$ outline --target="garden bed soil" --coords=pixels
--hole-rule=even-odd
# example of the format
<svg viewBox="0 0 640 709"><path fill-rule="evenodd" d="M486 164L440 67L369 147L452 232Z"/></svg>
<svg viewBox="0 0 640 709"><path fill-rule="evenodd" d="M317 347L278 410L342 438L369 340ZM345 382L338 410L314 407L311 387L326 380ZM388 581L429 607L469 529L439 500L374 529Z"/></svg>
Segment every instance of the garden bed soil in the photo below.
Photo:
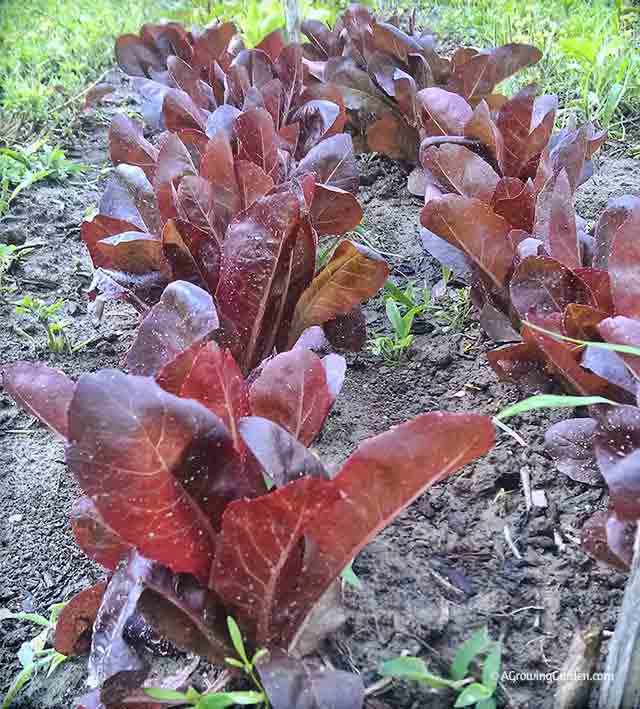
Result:
<svg viewBox="0 0 640 709"><path fill-rule="evenodd" d="M533 412L513 422L527 446L500 432L492 453L421 497L357 557L354 566L363 588L345 588L348 623L325 646L324 658L337 667L362 673L368 686L380 679L376 669L382 661L404 652L421 655L435 671L445 672L457 646L476 628L487 624L493 637L504 639L503 670L517 672L549 672L561 668L576 629L593 621L613 631L626 577L596 564L577 545L583 521L606 504L604 489L577 484L556 472L543 448L543 431L562 414ZM133 100L122 85L103 107L85 115L77 144L68 156L93 166L92 171L61 185L43 183L24 193L0 227L0 242L46 242L20 262L4 283L16 291L0 293L1 363L38 358L73 375L121 364L138 319L126 305L108 305L103 322L96 327L87 313L86 290L91 278L91 264L80 238L79 226L87 211L99 201L107 158L107 125L98 118ZM101 572L74 546L67 515L78 488L65 470L63 445L1 393L0 406L0 607L45 613L52 603L67 599L99 578ZM499 382L485 360L490 345L472 318L460 332L447 332L432 322L423 322L408 357L394 364L365 353L350 356L346 383L316 449L329 463L337 465L363 440L419 413L438 409L493 414L527 393ZM406 169L377 155L359 158L367 239L388 257L395 275L425 280L431 286L440 278L440 267L422 252L418 232L419 200L406 192ZM93 341L75 354L53 355L46 350L41 333L30 331L37 347L14 328L24 328L11 303L26 294L48 301L63 298L72 342ZM640 167L638 161L603 157L593 180L579 190L578 210L586 219L595 219L611 196L640 192ZM69 709L82 690L86 657L61 665L50 678L39 678L11 704L22 709ZM446 709L454 704L451 695L435 695L417 684L395 683L367 703L370 709ZM553 683L504 680L501 684L501 706L517 709L542 709L553 706ZM5 692L19 667L16 655L22 643L35 634L30 624L7 620L0 625L0 692ZM521 482L521 471L529 472L533 488L544 491L548 505L527 513ZM369 332L386 330L381 297L366 306ZM505 541L504 526L509 527L521 558L517 558Z"/></svg>

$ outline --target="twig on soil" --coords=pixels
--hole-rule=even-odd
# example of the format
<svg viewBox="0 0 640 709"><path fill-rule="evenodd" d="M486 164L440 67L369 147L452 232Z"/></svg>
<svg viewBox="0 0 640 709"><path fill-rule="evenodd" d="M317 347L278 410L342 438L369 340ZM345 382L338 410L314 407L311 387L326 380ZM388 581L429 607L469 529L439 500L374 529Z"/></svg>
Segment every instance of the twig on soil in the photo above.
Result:
<svg viewBox="0 0 640 709"><path fill-rule="evenodd" d="M522 556L516 546L512 534L511 529L509 525L504 525L504 537L507 544L517 559L521 560Z"/></svg>
<svg viewBox="0 0 640 709"><path fill-rule="evenodd" d="M387 677L379 680L366 688L364 692L365 696L371 696L382 692L387 689L392 682L392 677Z"/></svg>
<svg viewBox="0 0 640 709"><path fill-rule="evenodd" d="M537 606L529 605L531 606L527 606L519 608L518 608L510 612L509 615L512 616L517 614L523 612L531 610L540 611L544 611L545 607L541 606Z"/></svg>
<svg viewBox="0 0 640 709"><path fill-rule="evenodd" d="M495 425L517 441L522 447L527 447L528 445L524 439L513 429L502 421L494 417L492 420Z"/></svg>
<svg viewBox="0 0 640 709"><path fill-rule="evenodd" d="M102 73L94 82L86 87L81 91L68 99L58 106L53 109L53 112L59 111L69 105L80 99L104 79L108 73L113 69L109 68Z"/></svg>
<svg viewBox="0 0 640 709"><path fill-rule="evenodd" d="M427 569L434 578L437 581L446 589L451 592L456 593L464 597L467 595L461 589L451 584L446 578L441 575L428 565L427 564Z"/></svg>
<svg viewBox="0 0 640 709"><path fill-rule="evenodd" d="M526 507L527 511L531 510L533 506L532 494L531 485L531 479L529 469L526 465L520 469L520 477L523 489L525 500Z"/></svg>

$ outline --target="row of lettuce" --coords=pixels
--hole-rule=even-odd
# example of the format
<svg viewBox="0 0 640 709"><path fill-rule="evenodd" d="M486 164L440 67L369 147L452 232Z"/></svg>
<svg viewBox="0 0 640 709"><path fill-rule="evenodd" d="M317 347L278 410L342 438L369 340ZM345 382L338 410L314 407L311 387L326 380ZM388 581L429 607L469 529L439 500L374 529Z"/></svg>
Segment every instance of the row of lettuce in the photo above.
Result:
<svg viewBox="0 0 640 709"><path fill-rule="evenodd" d="M494 91L500 82L541 59L538 49L513 44L483 52L461 47L448 59L436 53L434 37L376 20L365 7L351 6L332 29L315 22L304 22L305 44L287 44L278 31L246 50L231 23L191 32L177 24L149 25L116 41L118 64L132 78L151 137L122 113L113 118L109 149L115 166L94 219L83 224L82 235L95 267L91 306L98 316L107 300L125 300L141 312L141 323L126 360L126 372L104 370L75 381L44 365L19 362L3 372L5 390L65 440L67 464L84 493L72 510L72 526L79 546L109 572L109 580L84 591L66 606L57 628L56 647L66 655L85 651L90 635L89 690L80 706L115 709L139 703L148 668L136 630L140 616L162 637L219 665L231 653L225 618L234 616L249 647L270 650L257 669L273 707L298 707L320 681L333 707L362 707L365 693L360 677L335 671L315 674L300 660L341 624L339 574L374 536L425 489L487 452L495 440L492 420L477 414L427 413L362 443L334 475L310 451L341 389L347 364L333 349L358 350L367 338L361 305L381 289L390 271L381 256L346 238L328 252L320 238L348 234L362 219L353 142L415 165L407 187L426 200L420 218L424 248L470 285L483 329L501 345L488 356L498 375L542 390L557 382L575 393L601 396L619 404L592 406L589 418L567 420L548 431L549 444L561 471L589 483L603 476L611 492L611 510L589 522L584 535L591 553L628 565L638 512L632 492L640 437L636 357L580 341L640 345L640 202L628 197L611 204L590 236L573 210L575 189L592 174L592 158L606 137L589 125L554 132L556 100L527 87L510 99Z"/></svg>

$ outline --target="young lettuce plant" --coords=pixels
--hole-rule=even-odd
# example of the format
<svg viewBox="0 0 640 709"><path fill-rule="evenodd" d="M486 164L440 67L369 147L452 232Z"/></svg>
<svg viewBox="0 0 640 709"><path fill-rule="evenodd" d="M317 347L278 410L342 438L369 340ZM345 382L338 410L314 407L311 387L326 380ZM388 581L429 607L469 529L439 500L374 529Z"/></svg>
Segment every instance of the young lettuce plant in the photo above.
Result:
<svg viewBox="0 0 640 709"><path fill-rule="evenodd" d="M412 21L409 34L402 31L394 24L377 20L365 6L351 4L332 29L317 21L309 20L302 24L302 30L309 41L304 46L306 65L309 74L320 82L329 82L339 88L352 121L365 127L369 149L384 153L394 159L417 163L420 141L426 137L445 135L454 126L459 127L464 119L467 102L474 106L483 98L492 106L500 105L506 99L493 91L498 84L518 71L538 62L543 54L535 47L521 44L510 44L495 49L480 51L466 47L457 49L449 60L437 54L433 34L416 34ZM445 116L449 119L443 123L440 119Z"/></svg>
<svg viewBox="0 0 640 709"><path fill-rule="evenodd" d="M214 296L220 321L221 336L246 374L274 350L289 349L306 328L346 318L347 327L352 311L382 288L389 268L377 254L351 241L341 241L326 266L316 273L317 234L311 216L320 218L315 225L329 224L329 213L340 203L315 197L318 188L312 175L320 175L330 191L339 185L358 185L349 137L335 136L320 143L300 164L292 180L278 186L269 185L267 194L250 194L239 185L229 138L220 130L208 143L197 173L186 148L176 135L169 134L158 155L153 187L139 166L120 165L110 180L100 204L100 214L82 226L82 234L96 268L94 287L104 297L126 299L144 313L158 298L165 284L179 278L193 282ZM347 328L343 346L362 340L359 328ZM242 114L238 120L258 119L261 109ZM262 161L264 143L257 141L253 157ZM327 207L313 213L313 206L324 202ZM332 223L345 219L344 213L338 213ZM352 223L342 221L338 231Z"/></svg>
<svg viewBox="0 0 640 709"><path fill-rule="evenodd" d="M129 368L146 376L107 370L83 375L76 384L46 366L18 363L4 372L4 387L15 399L67 440L66 462L84 494L72 512L72 526L82 550L112 573L95 618L89 665L89 694L80 701L80 707L125 707L144 682L148 669L144 658L125 641L124 628L140 616L159 634L177 646L222 665L232 653L225 619L235 617L249 655L262 647L270 652L256 664L261 683L274 709L301 709L310 693L345 709L363 707L364 689L359 676L331 672L301 660L344 620L337 607L339 575L366 544L424 490L486 452L494 441L491 419L475 414L426 413L362 443L333 477L307 447L318 434L343 380L345 362L334 354L322 359L300 346L270 359L247 382L229 352L207 338L214 324L195 308L186 309L181 295L199 290L189 283L177 283L144 321L129 357ZM76 628L71 615L67 628ZM265 477L275 485L267 490Z"/></svg>

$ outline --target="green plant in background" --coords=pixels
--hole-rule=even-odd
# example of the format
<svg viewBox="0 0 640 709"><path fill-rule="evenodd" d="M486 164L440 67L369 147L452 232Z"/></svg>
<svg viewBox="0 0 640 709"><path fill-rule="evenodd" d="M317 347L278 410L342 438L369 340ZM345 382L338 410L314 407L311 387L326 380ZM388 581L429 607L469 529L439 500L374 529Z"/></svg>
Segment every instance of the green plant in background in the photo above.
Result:
<svg viewBox="0 0 640 709"><path fill-rule="evenodd" d="M38 246L42 245L39 243L35 244L30 244L19 246L12 244L0 244L0 294L9 288L3 284L4 276L5 276L17 262L20 259L25 257Z"/></svg>
<svg viewBox="0 0 640 709"><path fill-rule="evenodd" d="M38 182L48 178L63 181L73 174L91 169L88 166L76 163L67 159L63 150L58 147L53 148L46 144L43 138L23 148L0 148L0 217L7 213L13 200L24 190Z"/></svg>
<svg viewBox="0 0 640 709"><path fill-rule="evenodd" d="M420 306L411 307L402 315L396 301L392 298L388 298L385 303L386 315L393 328L393 336L377 335L369 342L369 349L374 355L383 357L390 360L399 360L410 347L413 341L412 328L414 319L421 311Z"/></svg>
<svg viewBox="0 0 640 709"><path fill-rule="evenodd" d="M14 304L17 314L28 318L47 333L47 346L53 353L60 353L66 350L70 352L79 349L76 347L72 347L66 332L67 322L58 318L58 316L65 302L64 300L58 300L51 304L47 304L39 298L33 298L27 295ZM33 338L22 330L18 330L23 336L33 342Z"/></svg>
<svg viewBox="0 0 640 709"><path fill-rule="evenodd" d="M638 9L621 0L612 3L607 0L539 0L534 3L522 3L515 0L446 0L438 4L427 21L437 33L450 35L475 45L496 45L511 42L527 42L540 47L544 54L543 60L536 66L518 75L517 79L506 82L500 88L507 94L522 85L534 81L538 82L545 92L559 94L561 108L560 121L577 112L584 119L597 120L601 126L609 128L616 137L623 137L626 117L637 115L640 98L640 67L638 23Z"/></svg>
<svg viewBox="0 0 640 709"><path fill-rule="evenodd" d="M424 683L435 689L450 689L456 693L456 701L454 705L456 709L475 706L475 709L496 709L497 703L495 695L500 674L502 648L501 643L490 638L488 630L485 626L477 631L457 649L447 678L430 672L426 664L420 657L403 656L384 662L380 669L380 674L386 677L416 681ZM482 667L480 681L471 673L471 666L474 661Z"/></svg>
<svg viewBox="0 0 640 709"><path fill-rule="evenodd" d="M186 693L158 688L146 688L145 692L152 698L161 701L180 702L199 709L222 709L238 705L253 705L262 704L267 709L269 708L269 702L263 687L258 678L255 668L256 662L268 652L263 649L258 650L249 660L240 630L234 618L228 617L227 622L230 638L238 656L225 658L226 663L230 666L243 671L258 691L239 691L202 694L190 687Z"/></svg>
<svg viewBox="0 0 640 709"><path fill-rule="evenodd" d="M243 33L246 43L251 46L258 44L264 36L276 29L284 27L285 23L282 0L235 0L227 1L215 2L211 7L212 15L222 18L234 20ZM310 0L299 0L299 10L302 18L315 19L333 24L337 16L346 4L341 2L314 3Z"/></svg>
<svg viewBox="0 0 640 709"><path fill-rule="evenodd" d="M446 331L461 332L471 316L472 308L469 288L450 288L452 276L451 271L445 267L442 272L442 278L434 290L438 288L440 292L438 299L426 286L419 287L414 281L407 281L403 289L389 279L385 285L385 309L387 318L393 329L393 336L376 334L369 343L369 350L375 355L391 360L398 360L407 352L413 341L412 328L416 317L430 316Z"/></svg>
<svg viewBox="0 0 640 709"><path fill-rule="evenodd" d="M4 609L0 609L0 621L11 619L28 621L43 628L37 635L27 642L23 643L18 653L18 657L22 668L13 681L2 703L2 709L7 709L16 695L32 678L38 672L46 672L47 677L51 675L56 668L68 658L52 648L46 648L48 636L55 629L59 615L66 603L59 603L51 606L49 618L39 614L22 612L14 613Z"/></svg>

